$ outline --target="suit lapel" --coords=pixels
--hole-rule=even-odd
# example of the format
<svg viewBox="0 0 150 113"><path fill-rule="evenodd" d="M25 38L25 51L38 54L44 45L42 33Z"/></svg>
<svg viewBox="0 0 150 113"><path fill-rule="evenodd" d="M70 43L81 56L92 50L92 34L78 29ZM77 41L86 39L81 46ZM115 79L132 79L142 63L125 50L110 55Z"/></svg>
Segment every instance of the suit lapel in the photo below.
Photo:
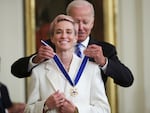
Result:
<svg viewBox="0 0 150 113"><path fill-rule="evenodd" d="M88 45L94 44L99 45L100 45L100 41L99 43L92 38L90 37ZM89 61L95 62L95 60L93 58L89 58Z"/></svg>
<svg viewBox="0 0 150 113"><path fill-rule="evenodd" d="M49 60L46 65L45 68L47 70L46 72L46 76L50 84L54 90L54 91L61 90L59 91L64 91L64 88L67 81L68 83L66 84L70 84L69 83L66 79L65 77L57 66L57 64L53 61L55 60ZM73 55L73 59L70 66L69 72L69 76L70 76L72 81L74 82L74 80L79 68L80 67L76 65L80 65L81 63L81 59L76 56L77 55ZM76 59L80 59L80 60L78 60Z"/></svg>
<svg viewBox="0 0 150 113"><path fill-rule="evenodd" d="M60 90L60 85L62 82L62 78L61 74L54 61L52 59L51 61L47 63L45 68L46 68L47 71L46 76L48 80L52 87L55 91Z"/></svg>

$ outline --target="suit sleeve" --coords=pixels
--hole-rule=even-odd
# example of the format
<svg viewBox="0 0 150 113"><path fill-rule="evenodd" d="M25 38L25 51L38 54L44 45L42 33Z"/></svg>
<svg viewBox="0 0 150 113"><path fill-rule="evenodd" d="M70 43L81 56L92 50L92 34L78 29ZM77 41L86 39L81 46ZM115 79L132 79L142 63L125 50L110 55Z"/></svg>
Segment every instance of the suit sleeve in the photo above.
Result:
<svg viewBox="0 0 150 113"><path fill-rule="evenodd" d="M19 78L23 78L28 77L31 75L32 68L30 71L29 68L29 63L30 59L33 55L38 54L36 53L34 54L33 54L30 56L21 58L14 62L11 66L11 73L15 76ZM53 43L51 42L50 42L49 38L48 40L44 41L48 44L55 50L55 47Z"/></svg>
<svg viewBox="0 0 150 113"><path fill-rule="evenodd" d="M21 58L14 62L11 66L11 73L15 76L19 78L22 78L30 76L31 72L31 70L29 71L28 69L29 61L32 55L28 57L25 57Z"/></svg>
<svg viewBox="0 0 150 113"><path fill-rule="evenodd" d="M101 76L99 76L100 74L99 68L96 69L95 67L96 72L96 76L93 76L91 91L91 113L111 113L110 107L107 96L106 95L104 84Z"/></svg>
<svg viewBox="0 0 150 113"><path fill-rule="evenodd" d="M84 104L84 102L78 103L77 105L79 112L80 113L80 112L83 113L111 113L110 107L106 94L103 81L100 75L101 75L101 73L98 66L96 66L96 67L92 65L92 68L90 69L92 73L92 76L90 72L89 75L92 77L91 80L92 78L91 82L87 83L90 84L90 88L89 92L87 91L89 90L85 90L87 94L88 93L90 93L89 96L90 94L89 100L90 98L89 104ZM85 101L87 101L86 99Z"/></svg>
<svg viewBox="0 0 150 113"><path fill-rule="evenodd" d="M40 88L40 84L39 80L40 81L38 76L38 72L33 69L30 81L29 95L27 105L25 108L25 109L24 113L41 113L43 112L43 108L45 100L39 101L41 100L40 95L40 91L39 93Z"/></svg>
<svg viewBox="0 0 150 113"><path fill-rule="evenodd" d="M12 102L9 96L9 93L7 88L4 84L0 83L0 90L2 99L3 105L4 108L8 108L12 106Z"/></svg>
<svg viewBox="0 0 150 113"><path fill-rule="evenodd" d="M132 73L125 65L121 63L117 57L118 56L114 56L114 58L110 58L108 62L109 62L108 65L106 72L106 75L111 76L109 77L113 78L114 82L119 85L124 87L128 87L132 85L134 79Z"/></svg>
<svg viewBox="0 0 150 113"><path fill-rule="evenodd" d="M132 85L133 81L134 80L133 75L129 68L122 63L119 59L117 55L116 48L112 45L108 45L107 48L108 49L103 51L105 51L104 55L108 58L108 64L105 74L103 72L103 80L104 78L106 82L106 77L109 76L113 79L115 83L119 85L124 87L128 87Z"/></svg>

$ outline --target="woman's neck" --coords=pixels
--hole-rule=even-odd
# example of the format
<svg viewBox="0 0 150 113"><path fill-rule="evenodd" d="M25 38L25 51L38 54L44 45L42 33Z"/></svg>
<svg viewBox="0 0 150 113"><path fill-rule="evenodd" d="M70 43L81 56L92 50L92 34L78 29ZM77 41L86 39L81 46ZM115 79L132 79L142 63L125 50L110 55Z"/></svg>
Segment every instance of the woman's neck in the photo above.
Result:
<svg viewBox="0 0 150 113"><path fill-rule="evenodd" d="M73 53L68 51L66 52L61 52L56 54L58 55L66 70L69 71L70 65L73 57Z"/></svg>

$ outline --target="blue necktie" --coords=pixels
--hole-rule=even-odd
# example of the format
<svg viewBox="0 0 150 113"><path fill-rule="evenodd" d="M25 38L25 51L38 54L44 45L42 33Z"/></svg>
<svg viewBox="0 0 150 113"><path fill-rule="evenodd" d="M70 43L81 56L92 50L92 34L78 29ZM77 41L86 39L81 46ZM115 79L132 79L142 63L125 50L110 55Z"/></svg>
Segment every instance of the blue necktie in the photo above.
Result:
<svg viewBox="0 0 150 113"><path fill-rule="evenodd" d="M76 44L76 48L75 52L78 57L82 58L82 56L81 49L80 49L82 45L80 44L82 43L78 43Z"/></svg>

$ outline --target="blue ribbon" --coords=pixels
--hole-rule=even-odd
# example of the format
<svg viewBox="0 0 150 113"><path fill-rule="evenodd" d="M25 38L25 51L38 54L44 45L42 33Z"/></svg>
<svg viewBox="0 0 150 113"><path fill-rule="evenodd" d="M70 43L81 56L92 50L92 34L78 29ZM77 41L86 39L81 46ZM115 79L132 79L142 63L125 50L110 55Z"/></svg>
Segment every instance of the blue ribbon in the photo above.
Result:
<svg viewBox="0 0 150 113"><path fill-rule="evenodd" d="M70 77L65 69L57 55L56 54L53 58L59 68L65 77L69 82L72 86L75 86L78 82L81 76L87 62L88 58L89 57L85 56L81 64L75 79L74 82L74 84L72 81Z"/></svg>

